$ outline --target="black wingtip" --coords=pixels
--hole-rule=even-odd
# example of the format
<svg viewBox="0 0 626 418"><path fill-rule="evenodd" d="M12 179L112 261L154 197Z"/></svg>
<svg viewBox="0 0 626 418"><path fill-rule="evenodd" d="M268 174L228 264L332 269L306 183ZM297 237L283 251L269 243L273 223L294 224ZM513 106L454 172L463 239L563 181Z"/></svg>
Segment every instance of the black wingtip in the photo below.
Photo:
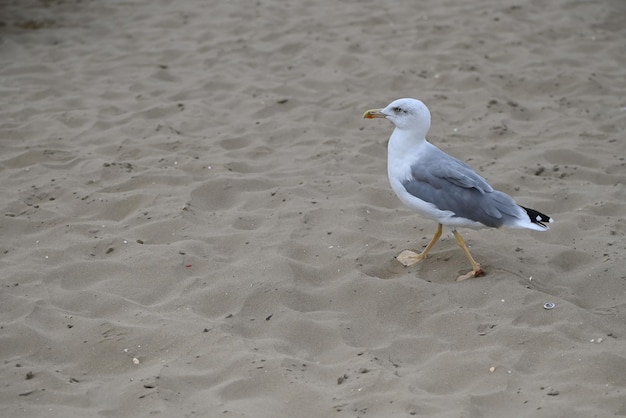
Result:
<svg viewBox="0 0 626 418"><path fill-rule="evenodd" d="M547 229L548 227L543 222L549 223L553 223L553 219L549 216L542 213L536 210L528 208L521 206L526 212L531 222L540 226Z"/></svg>

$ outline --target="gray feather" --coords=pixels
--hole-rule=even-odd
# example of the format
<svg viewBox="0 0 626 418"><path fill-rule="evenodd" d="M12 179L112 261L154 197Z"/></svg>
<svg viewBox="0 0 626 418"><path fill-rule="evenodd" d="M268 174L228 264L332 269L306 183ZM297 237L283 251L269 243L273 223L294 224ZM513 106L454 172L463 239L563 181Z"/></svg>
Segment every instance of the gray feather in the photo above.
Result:
<svg viewBox="0 0 626 418"><path fill-rule="evenodd" d="M498 228L506 223L507 218L518 218L521 209L509 195L495 190L478 174L466 164L446 154L433 146L416 164L411 167L411 178L405 180L402 184L409 193L420 199L433 204L441 210L451 211L457 216L481 223L489 227Z"/></svg>

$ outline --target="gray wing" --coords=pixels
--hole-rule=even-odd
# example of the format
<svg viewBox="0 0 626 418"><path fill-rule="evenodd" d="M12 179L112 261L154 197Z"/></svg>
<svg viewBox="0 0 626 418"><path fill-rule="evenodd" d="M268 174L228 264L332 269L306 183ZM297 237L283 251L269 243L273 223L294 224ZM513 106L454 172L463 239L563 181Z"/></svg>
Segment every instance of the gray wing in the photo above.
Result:
<svg viewBox="0 0 626 418"><path fill-rule="evenodd" d="M434 146L431 151L415 165L411 167L411 177L402 183L405 188L409 193L422 200L432 203L439 209L451 211L457 216L479 222L487 226L497 228L502 226L507 216L518 217L519 207L510 196L495 190L478 174L466 164L446 154Z"/></svg>

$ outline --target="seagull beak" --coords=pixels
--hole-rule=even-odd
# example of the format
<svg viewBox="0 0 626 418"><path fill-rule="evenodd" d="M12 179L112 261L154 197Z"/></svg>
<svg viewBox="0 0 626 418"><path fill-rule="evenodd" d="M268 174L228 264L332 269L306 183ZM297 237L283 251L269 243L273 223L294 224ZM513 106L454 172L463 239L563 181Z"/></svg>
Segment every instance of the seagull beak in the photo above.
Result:
<svg viewBox="0 0 626 418"><path fill-rule="evenodd" d="M382 109L373 109L366 111L363 116L363 118L371 119L374 118L386 118L387 114L382 113Z"/></svg>

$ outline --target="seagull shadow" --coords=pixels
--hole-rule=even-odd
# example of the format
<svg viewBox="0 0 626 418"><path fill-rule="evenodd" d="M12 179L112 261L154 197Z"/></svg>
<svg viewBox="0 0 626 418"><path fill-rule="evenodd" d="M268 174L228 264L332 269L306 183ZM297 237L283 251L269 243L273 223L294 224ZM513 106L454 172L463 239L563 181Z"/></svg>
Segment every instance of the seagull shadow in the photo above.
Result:
<svg viewBox="0 0 626 418"><path fill-rule="evenodd" d="M367 254L357 260L357 268L367 276L384 280L396 279L401 277L412 276L427 282L453 282L461 275L471 271L471 267L465 258L461 255L455 254L456 249L452 249L435 252L431 252L427 258L412 266L403 266L396 258L400 251L395 250L391 253L389 250L376 254ZM493 270L491 265L488 264L483 266L488 278ZM483 279L486 277L480 277L468 280Z"/></svg>

